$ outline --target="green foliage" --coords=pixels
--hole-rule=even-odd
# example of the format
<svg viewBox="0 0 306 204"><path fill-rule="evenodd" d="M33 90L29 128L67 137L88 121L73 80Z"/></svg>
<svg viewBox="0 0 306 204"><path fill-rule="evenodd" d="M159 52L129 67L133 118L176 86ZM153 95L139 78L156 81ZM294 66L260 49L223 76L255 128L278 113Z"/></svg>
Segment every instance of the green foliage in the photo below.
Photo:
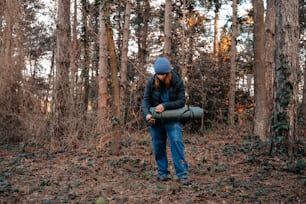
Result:
<svg viewBox="0 0 306 204"><path fill-rule="evenodd" d="M285 80L284 83L284 87L281 91L283 92L280 93L279 91L277 95L278 95L279 99L279 104L281 107L285 107L289 105L292 100L292 90L293 88L291 82L290 82L287 80Z"/></svg>
<svg viewBox="0 0 306 204"><path fill-rule="evenodd" d="M88 165L90 166L94 166L95 164L95 163L92 159L88 159L87 162Z"/></svg>
<svg viewBox="0 0 306 204"><path fill-rule="evenodd" d="M96 204L108 204L109 202L105 199L101 197L97 199L95 203Z"/></svg>
<svg viewBox="0 0 306 204"><path fill-rule="evenodd" d="M284 136L285 132L289 130L289 118L286 112L279 112L274 114L272 119L273 119L274 122L272 127L273 127L274 132L279 136Z"/></svg>
<svg viewBox="0 0 306 204"><path fill-rule="evenodd" d="M112 125L115 126L120 124L120 119L116 117L113 117L112 120Z"/></svg>
<svg viewBox="0 0 306 204"><path fill-rule="evenodd" d="M47 199L43 201L43 204L52 204L52 201L49 199Z"/></svg>
<svg viewBox="0 0 306 204"><path fill-rule="evenodd" d="M6 190L10 189L11 185L9 181L7 180L5 176L0 176L0 191L3 192Z"/></svg>
<svg viewBox="0 0 306 204"><path fill-rule="evenodd" d="M277 90L277 96L279 104L281 107L285 107L289 105L292 99L293 86L291 82L288 79L291 74L291 71L287 64L278 67L277 72L277 79L279 86L280 84L280 89Z"/></svg>
<svg viewBox="0 0 306 204"><path fill-rule="evenodd" d="M40 187L48 186L52 183L51 182L49 179L45 178L43 178L40 183Z"/></svg>
<svg viewBox="0 0 306 204"><path fill-rule="evenodd" d="M234 153L237 149L237 146L234 144L226 144L226 146L222 149L223 155L228 157L232 157Z"/></svg>
<svg viewBox="0 0 306 204"><path fill-rule="evenodd" d="M291 74L290 68L286 62L283 62L276 70L276 85L277 83L276 92L276 103L272 117L272 127L273 133L271 149L271 154L282 149L277 149L283 144L285 140L288 136L290 127L290 119L287 112L287 108L292 101L293 89L293 85L289 78Z"/></svg>
<svg viewBox="0 0 306 204"><path fill-rule="evenodd" d="M228 166L226 164L222 163L218 163L215 167L214 169L216 173L224 172L226 170Z"/></svg>
<svg viewBox="0 0 306 204"><path fill-rule="evenodd" d="M167 187L164 185L158 183L157 185L156 183L156 189L159 190L167 190Z"/></svg>
<svg viewBox="0 0 306 204"><path fill-rule="evenodd" d="M306 162L302 159L301 158L299 159L295 162L287 162L286 167L287 171L295 174L303 174L303 173L306 168Z"/></svg>
<svg viewBox="0 0 306 204"><path fill-rule="evenodd" d="M277 73L277 79L276 79L279 86L277 90L277 94L278 104L279 105L282 107L287 107L291 101L292 98L293 88L292 82L289 81L289 76L291 75L291 71L288 65L286 64L279 66L276 71Z"/></svg>
<svg viewBox="0 0 306 204"><path fill-rule="evenodd" d="M280 112L272 114L274 115L272 117L273 124L272 122L272 127L274 135L274 136L272 139L271 153L273 153L277 152L281 153L282 151L282 150L278 148L283 144L286 138L290 127L289 124L289 118L286 112Z"/></svg>

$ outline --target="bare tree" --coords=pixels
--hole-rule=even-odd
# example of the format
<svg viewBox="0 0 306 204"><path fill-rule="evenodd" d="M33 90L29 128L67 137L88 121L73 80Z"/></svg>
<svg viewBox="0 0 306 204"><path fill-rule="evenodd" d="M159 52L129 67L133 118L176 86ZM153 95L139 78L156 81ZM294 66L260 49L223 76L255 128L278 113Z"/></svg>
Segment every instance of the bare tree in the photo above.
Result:
<svg viewBox="0 0 306 204"><path fill-rule="evenodd" d="M100 10L100 18L99 43L100 47L99 54L100 58L99 59L99 83L98 104L98 131L102 134L106 132L107 127L109 126L108 113L108 101L109 97L108 88L108 81L107 83L108 75L108 45L107 38L105 38L106 34L106 31L105 18L103 10L105 5L103 4L102 3Z"/></svg>
<svg viewBox="0 0 306 204"><path fill-rule="evenodd" d="M126 107L124 102L128 100L126 100L127 86L127 77L128 53L129 31L130 25L131 3L131 0L127 0L126 2L125 13L124 26L123 35L122 46L121 57L120 82L121 82L120 99L122 104L121 107L122 111L121 118L122 123L126 124L125 123L125 109Z"/></svg>
<svg viewBox="0 0 306 204"><path fill-rule="evenodd" d="M219 62L218 64L219 54L219 36L218 38L219 32L219 11L221 6L221 2L218 0L216 0L215 3L215 13L214 30L214 58L216 59L214 59L216 63L216 65L215 65L218 70L218 66Z"/></svg>
<svg viewBox="0 0 306 204"><path fill-rule="evenodd" d="M266 81L266 91L267 109L266 107L267 114L266 112L267 118L267 138L269 133L271 129L271 122L273 103L273 94L275 71L274 69L275 65L274 59L275 51L274 53L275 47L275 8L276 0L268 0L267 3L267 11L265 21L265 57L264 61L265 63L266 77L265 75Z"/></svg>
<svg viewBox="0 0 306 204"><path fill-rule="evenodd" d="M303 89L303 96L301 108L302 125L300 126L302 126L301 131L303 132L302 134L304 135L304 139L306 139L306 60L304 57L304 61L303 76L303 82L304 80ZM305 43L304 41L304 49L306 49L305 46L306 41Z"/></svg>
<svg viewBox="0 0 306 204"><path fill-rule="evenodd" d="M70 74L69 87L70 91L69 98L69 119L70 123L69 134L71 136L70 141L76 145L79 143L78 138L78 126L77 124L81 121L78 121L78 117L76 109L76 97L77 93L76 89L77 87L76 82L77 76L76 78L78 65L79 46L79 42L77 38L78 33L77 32L77 14L78 16L77 9L77 0L74 0L73 14L72 37L71 45L70 50L69 49L71 59L70 60Z"/></svg>
<svg viewBox="0 0 306 204"><path fill-rule="evenodd" d="M306 139L306 56L305 58L306 52L306 23L305 19L306 13L306 7L305 2L304 0L300 0L300 13L300 30L301 46L301 50L303 50L303 55L304 53L302 60L304 60L303 64L301 61L302 66L303 76L303 95L301 109L301 117L302 121L301 126L302 135L304 135L304 139Z"/></svg>
<svg viewBox="0 0 306 204"><path fill-rule="evenodd" d="M55 99L54 103L55 107L54 114L54 122L53 126L54 134L52 139L52 145L55 145L54 148L58 148L58 142L65 139L65 137L68 132L68 123L67 119L69 107L68 105L69 99L69 79L70 57L70 52L69 54L70 46L70 0L58 0L57 26L56 37L57 42L56 55L56 64L55 95Z"/></svg>
<svg viewBox="0 0 306 204"><path fill-rule="evenodd" d="M219 14L222 2L222 0L205 0L205 2L207 2L209 6L209 7L214 6L215 17L214 20L214 54L214 59L216 64L215 65L216 67L214 68L218 69L219 47Z"/></svg>
<svg viewBox="0 0 306 204"><path fill-rule="evenodd" d="M81 78L82 76L83 84L83 92L82 101L81 105L84 118L84 120L86 120L85 113L86 112L88 108L89 98L89 85L90 87L89 81L90 55L90 51L89 26L89 3L87 0L83 0L81 1L82 5L82 42L83 48L82 73Z"/></svg>
<svg viewBox="0 0 306 204"><path fill-rule="evenodd" d="M232 7L232 37L231 41L230 58L230 81L229 100L229 110L228 115L229 123L232 125L234 125L235 110L235 100L236 80L236 58L237 53L236 42L238 26L237 23L237 0L233 0Z"/></svg>
<svg viewBox="0 0 306 204"><path fill-rule="evenodd" d="M134 103L140 100L142 96L145 84L147 68L146 64L147 58L149 55L148 42L150 34L150 30L149 23L151 15L151 8L149 0L135 0L136 4L136 8L135 12L138 20L137 19L136 35L136 39L138 48L136 65L135 66L135 70L137 70L137 78L133 85L132 89L133 93L130 98L131 104L130 113L133 113L134 117L132 118L136 118L136 121L131 121L131 125L132 124L138 121L142 121L142 116L140 103Z"/></svg>
<svg viewBox="0 0 306 204"><path fill-rule="evenodd" d="M187 62L186 53L188 52L187 49L186 41L187 37L187 33L185 27L186 21L187 23L186 10L186 1L183 1L182 8L182 17L180 21L181 32L180 43L182 49L181 50L181 56L179 60L178 60L180 64L180 70L182 78L185 83L186 91L188 96L188 88L186 84L187 72Z"/></svg>
<svg viewBox="0 0 306 204"><path fill-rule="evenodd" d="M253 0L254 14L254 61L255 95L255 114L253 122L254 124L254 135L258 135L263 142L267 137L267 114L266 91L266 87L265 85L266 81L265 74L266 70L265 69L264 56L265 52L264 29L264 14L264 5L263 0Z"/></svg>
<svg viewBox="0 0 306 204"><path fill-rule="evenodd" d="M138 18L142 20L139 24L138 28L136 30L136 34L138 49L138 62L137 69L140 74L144 73L146 72L145 68L146 58L148 54L147 46L148 47L147 43L149 32L149 25L148 25L150 14L150 1L148 0L143 1L137 0L136 1L137 5L136 8L136 12L138 16ZM142 85L146 82L144 77L140 77L139 79L139 83L138 84ZM141 85L139 88L142 89Z"/></svg>
<svg viewBox="0 0 306 204"><path fill-rule="evenodd" d="M171 45L172 31L171 27L172 11L172 0L166 0L165 5L165 9L164 32L165 37L164 42L164 56L168 58L170 61L171 57Z"/></svg>
<svg viewBox="0 0 306 204"><path fill-rule="evenodd" d="M107 19L106 24L106 35L108 43L108 47L110 59L111 76L112 82L112 91L113 95L112 100L112 104L113 116L112 120L113 132L113 143L112 152L114 155L118 155L120 150L120 140L121 136L120 121L120 90L120 86L118 76L118 70L117 57L115 45L113 37L113 33L111 24L110 19L110 15L108 7L106 5L106 9L104 11L104 15Z"/></svg>
<svg viewBox="0 0 306 204"><path fill-rule="evenodd" d="M22 3L17 0L13 0L9 1L1 1L0 16L3 26L0 32L0 73L0 116L0 136L2 141L15 141L20 140L23 133L20 132L22 125L20 115L20 82L22 81L21 74L21 69L23 66L22 52L23 48L21 43L22 41L21 25L19 20L21 12L20 7Z"/></svg>

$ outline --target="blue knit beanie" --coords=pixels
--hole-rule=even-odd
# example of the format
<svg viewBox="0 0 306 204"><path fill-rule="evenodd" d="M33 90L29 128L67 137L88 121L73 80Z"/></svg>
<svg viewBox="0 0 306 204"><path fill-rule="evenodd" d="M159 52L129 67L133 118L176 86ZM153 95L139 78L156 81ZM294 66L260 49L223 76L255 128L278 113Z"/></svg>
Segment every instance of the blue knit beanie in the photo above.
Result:
<svg viewBox="0 0 306 204"><path fill-rule="evenodd" d="M157 59L154 64L154 70L156 74L162 74L171 72L171 67L170 63L168 59L164 57L161 57L157 58Z"/></svg>

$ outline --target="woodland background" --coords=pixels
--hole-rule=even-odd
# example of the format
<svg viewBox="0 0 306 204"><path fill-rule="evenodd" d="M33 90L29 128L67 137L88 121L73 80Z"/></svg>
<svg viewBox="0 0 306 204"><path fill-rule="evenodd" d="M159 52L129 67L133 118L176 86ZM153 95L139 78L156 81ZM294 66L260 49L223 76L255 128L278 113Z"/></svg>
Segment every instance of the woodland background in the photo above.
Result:
<svg viewBox="0 0 306 204"><path fill-rule="evenodd" d="M1 152L0 187L0 200L6 203L23 202L124 203L162 202L163 199L180 202L191 203L216 201L255 202L272 200L301 203L305 202L306 136L305 8L306 0L252 0L167 0L162 2L131 0L73 0L44 1L26 0L1 0L0 5L1 26L0 33L0 135ZM154 60L161 55L168 57L174 69L180 73L184 80L186 88L187 105L203 107L204 113L202 120L184 123L184 132L193 180L198 181L189 189L181 188L174 183L166 184L155 184L154 171L147 126L141 111L141 99L147 79L153 75L152 71Z"/></svg>

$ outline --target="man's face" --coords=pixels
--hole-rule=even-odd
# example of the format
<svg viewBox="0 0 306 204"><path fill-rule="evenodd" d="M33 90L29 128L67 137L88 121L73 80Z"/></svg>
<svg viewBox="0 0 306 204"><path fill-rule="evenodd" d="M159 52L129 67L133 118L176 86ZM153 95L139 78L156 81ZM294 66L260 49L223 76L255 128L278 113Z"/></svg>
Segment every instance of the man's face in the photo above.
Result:
<svg viewBox="0 0 306 204"><path fill-rule="evenodd" d="M166 77L166 73L159 73L156 75L157 77L160 81L164 81Z"/></svg>

